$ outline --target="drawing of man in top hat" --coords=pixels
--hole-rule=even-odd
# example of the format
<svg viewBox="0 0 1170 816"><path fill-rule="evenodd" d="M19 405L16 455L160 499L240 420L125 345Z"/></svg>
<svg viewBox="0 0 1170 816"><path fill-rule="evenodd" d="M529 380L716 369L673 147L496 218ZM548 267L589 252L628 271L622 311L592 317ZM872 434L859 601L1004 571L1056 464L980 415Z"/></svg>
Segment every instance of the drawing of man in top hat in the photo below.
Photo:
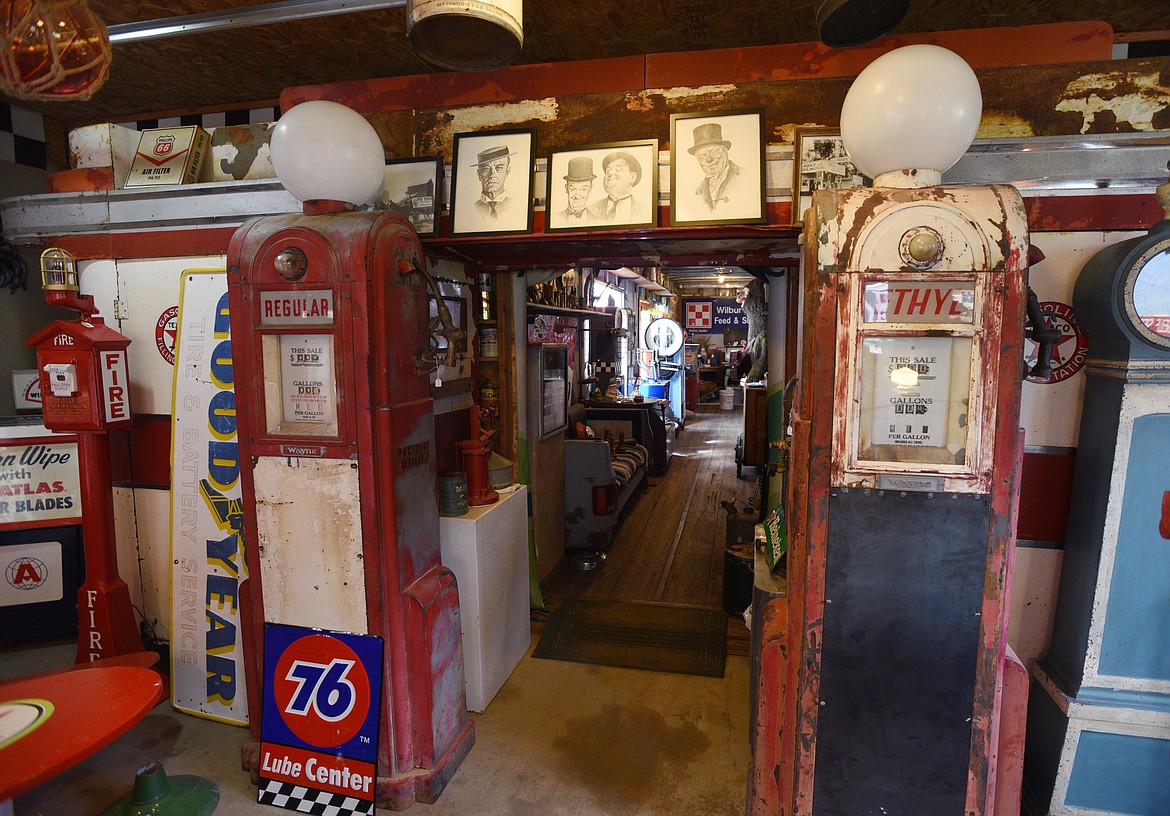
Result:
<svg viewBox="0 0 1170 816"><path fill-rule="evenodd" d="M474 203L475 209L481 218L489 221L513 216L517 209L517 202L508 195L505 187L510 168L510 157L513 155L505 144L488 148L478 153L474 166L481 184L481 195Z"/></svg>
<svg viewBox="0 0 1170 816"><path fill-rule="evenodd" d="M642 180L642 170L639 162L633 155L624 151L615 151L605 156L602 161L603 185L607 195L588 207L590 214L599 221L625 223L636 223L643 220L644 203L635 202L631 191Z"/></svg>
<svg viewBox="0 0 1170 816"><path fill-rule="evenodd" d="M696 127L693 132L694 144L687 151L696 158L705 176L696 189L694 194L710 212L715 212L733 203L742 186L741 175L743 169L730 160L728 153L732 142L723 139L720 123L705 123Z"/></svg>
<svg viewBox="0 0 1170 816"><path fill-rule="evenodd" d="M588 199L596 176L593 167L593 159L589 157L576 157L569 160L567 172L564 179L568 203L567 207L558 213L562 225L584 226L593 223L587 208Z"/></svg>

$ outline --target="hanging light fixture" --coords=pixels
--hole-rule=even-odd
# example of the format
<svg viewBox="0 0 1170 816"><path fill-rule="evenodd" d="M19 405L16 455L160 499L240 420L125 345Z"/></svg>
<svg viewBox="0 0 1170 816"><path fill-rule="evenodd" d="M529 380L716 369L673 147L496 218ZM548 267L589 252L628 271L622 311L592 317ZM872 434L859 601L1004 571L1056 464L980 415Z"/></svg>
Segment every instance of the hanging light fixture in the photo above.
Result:
<svg viewBox="0 0 1170 816"><path fill-rule="evenodd" d="M37 101L88 100L105 82L108 77L112 54L106 27L89 8L84 0L12 0L0 8L0 91L14 98Z"/></svg>
<svg viewBox="0 0 1170 816"><path fill-rule="evenodd" d="M460 71L491 71L511 65L520 55L523 43L523 0L407 0L407 31L416 54L437 67Z"/></svg>

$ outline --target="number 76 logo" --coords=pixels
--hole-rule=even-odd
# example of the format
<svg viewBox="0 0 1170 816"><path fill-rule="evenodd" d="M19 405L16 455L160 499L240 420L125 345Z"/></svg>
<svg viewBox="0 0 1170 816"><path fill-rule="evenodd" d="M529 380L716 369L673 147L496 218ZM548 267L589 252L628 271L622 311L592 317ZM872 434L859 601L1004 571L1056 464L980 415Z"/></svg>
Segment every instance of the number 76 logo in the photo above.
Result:
<svg viewBox="0 0 1170 816"><path fill-rule="evenodd" d="M380 665L380 648L377 656L365 662L342 639L323 634L311 634L296 638L285 646L271 668L272 700L277 715L287 729L307 746L332 748L352 740L365 725L372 703L370 665L376 672Z"/></svg>
<svg viewBox="0 0 1170 816"><path fill-rule="evenodd" d="M346 678L356 661L336 658L327 664L299 660L294 661L285 678L295 684L295 690L289 703L284 709L286 714L306 716L313 712L327 722L335 722L346 717L354 708L356 697L354 685Z"/></svg>

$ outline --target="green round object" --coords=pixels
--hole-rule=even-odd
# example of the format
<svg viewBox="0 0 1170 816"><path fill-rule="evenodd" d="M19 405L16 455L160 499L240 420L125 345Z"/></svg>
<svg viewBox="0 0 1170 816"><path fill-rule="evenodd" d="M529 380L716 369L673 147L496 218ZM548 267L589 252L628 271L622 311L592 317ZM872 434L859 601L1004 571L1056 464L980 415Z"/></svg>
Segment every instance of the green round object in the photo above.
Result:
<svg viewBox="0 0 1170 816"><path fill-rule="evenodd" d="M216 809L220 796L217 784L202 777L191 775L183 775L168 778L161 763L153 762L138 770L132 791L104 810L101 816L210 816Z"/></svg>

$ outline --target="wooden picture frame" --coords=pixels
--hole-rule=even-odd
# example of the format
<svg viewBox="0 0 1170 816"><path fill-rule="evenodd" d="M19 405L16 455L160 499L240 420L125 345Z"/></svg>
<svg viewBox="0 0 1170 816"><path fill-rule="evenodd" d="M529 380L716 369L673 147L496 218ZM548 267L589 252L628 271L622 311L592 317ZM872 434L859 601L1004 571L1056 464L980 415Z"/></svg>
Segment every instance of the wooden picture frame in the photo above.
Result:
<svg viewBox="0 0 1170 816"><path fill-rule="evenodd" d="M416 158L386 159L382 185L369 202L357 208L361 210L390 210L399 212L409 220L419 237L432 237L438 234L443 167L441 156L428 156Z"/></svg>
<svg viewBox="0 0 1170 816"><path fill-rule="evenodd" d="M871 182L862 174L846 151L839 129L819 127L795 128L793 143L794 150L792 192L792 220L794 226L799 227L803 225L803 214L811 204L813 192L819 189L846 189L869 186Z"/></svg>
<svg viewBox="0 0 1170 816"><path fill-rule="evenodd" d="M450 231L451 236L527 233L532 231L532 199L534 174L535 128L486 132L460 133L454 134L452 167Z"/></svg>
<svg viewBox="0 0 1170 816"><path fill-rule="evenodd" d="M726 224L730 223L751 224L766 223L765 176L764 110L752 109L677 114L671 115L670 196L670 218L672 226Z"/></svg>
<svg viewBox="0 0 1170 816"><path fill-rule="evenodd" d="M547 168L546 232L651 227L658 225L658 139L646 139L559 148L550 151Z"/></svg>

